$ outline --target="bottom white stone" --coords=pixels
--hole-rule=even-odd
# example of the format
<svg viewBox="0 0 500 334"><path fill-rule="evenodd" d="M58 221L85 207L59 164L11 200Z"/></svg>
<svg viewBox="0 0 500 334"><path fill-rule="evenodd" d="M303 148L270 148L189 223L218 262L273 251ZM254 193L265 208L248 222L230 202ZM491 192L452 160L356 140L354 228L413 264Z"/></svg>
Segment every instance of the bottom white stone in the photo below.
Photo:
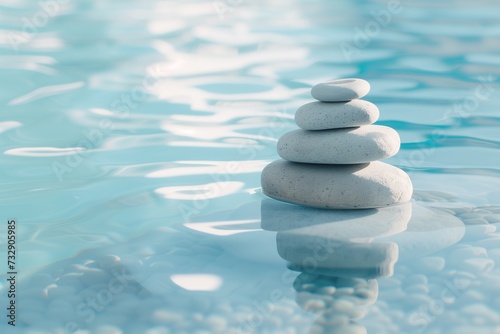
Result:
<svg viewBox="0 0 500 334"><path fill-rule="evenodd" d="M263 192L268 196L275 199L296 204L319 208L332 209L355 209L383 207L407 202L411 199L413 188L410 178L404 171L391 165L378 161L369 163L350 165L330 165L295 163L284 160L277 160L266 166L262 172L261 181Z"/></svg>

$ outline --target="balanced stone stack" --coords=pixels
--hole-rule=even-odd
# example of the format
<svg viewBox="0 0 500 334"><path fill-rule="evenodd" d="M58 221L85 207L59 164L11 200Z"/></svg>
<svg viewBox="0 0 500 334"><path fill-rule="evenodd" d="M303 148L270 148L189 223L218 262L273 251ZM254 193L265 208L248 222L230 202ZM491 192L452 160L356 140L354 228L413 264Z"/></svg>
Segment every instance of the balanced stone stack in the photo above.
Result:
<svg viewBox="0 0 500 334"><path fill-rule="evenodd" d="M304 105L297 110L295 117L296 124L301 128L284 134L279 140L277 146L278 153L283 160L277 160L265 167L261 176L263 192L270 197L278 200L312 207L332 209L346 209L377 208L406 202L411 199L413 188L410 178L405 172L398 168L378 160L394 156L400 149L400 139L398 133L392 128L373 124L379 118L379 110L375 105L360 98L366 95L370 89L369 83L361 79L344 79L316 85L312 88L311 95L319 102L312 102Z"/></svg>

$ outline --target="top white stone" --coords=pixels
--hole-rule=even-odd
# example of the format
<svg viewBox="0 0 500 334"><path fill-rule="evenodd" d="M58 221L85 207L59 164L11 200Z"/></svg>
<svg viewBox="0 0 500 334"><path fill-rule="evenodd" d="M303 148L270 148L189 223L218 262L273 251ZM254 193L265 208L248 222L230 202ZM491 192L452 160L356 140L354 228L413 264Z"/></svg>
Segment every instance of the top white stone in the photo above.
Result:
<svg viewBox="0 0 500 334"><path fill-rule="evenodd" d="M362 79L354 78L349 78L347 79L341 79L315 85L311 91L311 95L316 99L323 102L344 102L360 98L366 95L370 90L370 86L368 82Z"/></svg>

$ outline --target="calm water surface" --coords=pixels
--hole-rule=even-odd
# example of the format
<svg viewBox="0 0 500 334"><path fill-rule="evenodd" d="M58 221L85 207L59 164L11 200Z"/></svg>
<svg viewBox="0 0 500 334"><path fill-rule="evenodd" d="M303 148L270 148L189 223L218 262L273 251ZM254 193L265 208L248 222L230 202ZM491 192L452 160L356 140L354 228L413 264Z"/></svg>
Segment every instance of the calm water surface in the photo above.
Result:
<svg viewBox="0 0 500 334"><path fill-rule="evenodd" d="M500 5L495 1L404 1L394 4L383 1L158 1L55 1L0 0L0 143L1 163L0 176L2 268L1 333L148 333L500 333L500 235L495 231L500 221L499 143ZM295 128L293 114L298 107L312 100L308 92L314 83L343 77L363 77L373 86L366 99L378 105L382 116L377 123L395 128L403 139L400 153L386 161L403 169L411 176L415 190L412 203L394 208L345 212L311 210L267 200L260 189L260 170L277 157L275 146L280 135ZM17 220L17 327L7 325L6 241L7 219Z"/></svg>

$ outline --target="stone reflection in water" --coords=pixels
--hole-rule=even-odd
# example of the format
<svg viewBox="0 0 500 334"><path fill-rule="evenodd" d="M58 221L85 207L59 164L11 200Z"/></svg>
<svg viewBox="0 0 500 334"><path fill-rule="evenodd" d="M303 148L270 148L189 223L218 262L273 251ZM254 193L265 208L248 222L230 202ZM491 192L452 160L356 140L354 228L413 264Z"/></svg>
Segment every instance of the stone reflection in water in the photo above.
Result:
<svg viewBox="0 0 500 334"><path fill-rule="evenodd" d="M274 201L262 201L262 229L277 231L277 247L279 255L288 262L288 268L302 272L295 280L294 285L298 305L307 311L317 313L318 317L311 328L309 333L366 333L366 328L356 321L364 316L363 308L374 303L378 295L378 284L375 278L391 276L399 253L397 244L393 242L374 242L379 238L395 235L406 230L412 211L412 203L407 203L402 205L378 209L356 210L320 210L295 206Z"/></svg>
<svg viewBox="0 0 500 334"><path fill-rule="evenodd" d="M378 284L376 279L339 277L311 274L304 272L298 276L294 282L294 288L296 291L296 301L299 306L305 310L319 315L308 333L314 334L321 333L366 333L365 327L355 321L364 316L363 307L373 304L376 300L378 296Z"/></svg>
<svg viewBox="0 0 500 334"><path fill-rule="evenodd" d="M349 277L373 277L390 276L393 272L394 263L398 260L398 245L393 242L375 242L377 238L389 237L405 231L411 216L412 208L411 203L379 209L353 210L321 210L285 204L274 201L262 201L262 228L266 230L277 231L277 247L279 255L289 263L289 267L293 270L332 276Z"/></svg>

